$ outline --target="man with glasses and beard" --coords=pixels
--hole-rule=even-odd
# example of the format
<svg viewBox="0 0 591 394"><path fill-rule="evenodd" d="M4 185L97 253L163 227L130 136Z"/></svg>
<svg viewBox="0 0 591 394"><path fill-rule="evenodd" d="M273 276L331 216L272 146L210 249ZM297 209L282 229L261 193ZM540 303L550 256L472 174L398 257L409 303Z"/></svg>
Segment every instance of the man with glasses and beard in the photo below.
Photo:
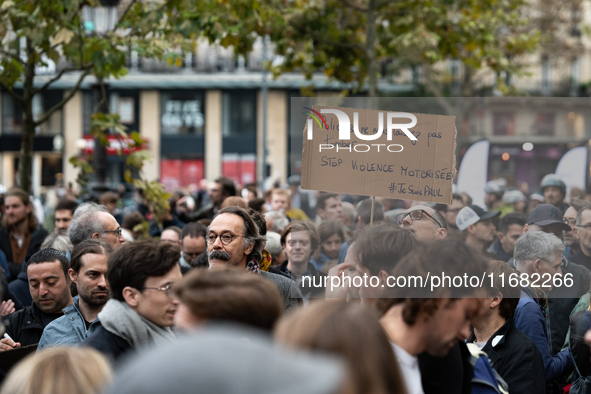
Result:
<svg viewBox="0 0 591 394"><path fill-rule="evenodd" d="M284 276L260 270L260 262L262 257L264 237L260 236L258 228L252 218L244 209L235 206L223 208L212 222L205 238L208 246L208 253L210 269L217 265L237 267L261 276L276 285L284 301L284 311L296 307L302 295L295 282Z"/></svg>
<svg viewBox="0 0 591 394"><path fill-rule="evenodd" d="M68 272L70 279L75 286L78 294L73 300L73 304L63 309L64 315L46 326L39 342L38 349L50 346L67 345L76 345L82 342L100 326L98 315L108 300L108 284L106 280L107 260L113 249L108 243L95 239L89 239L82 242L73 249Z"/></svg>

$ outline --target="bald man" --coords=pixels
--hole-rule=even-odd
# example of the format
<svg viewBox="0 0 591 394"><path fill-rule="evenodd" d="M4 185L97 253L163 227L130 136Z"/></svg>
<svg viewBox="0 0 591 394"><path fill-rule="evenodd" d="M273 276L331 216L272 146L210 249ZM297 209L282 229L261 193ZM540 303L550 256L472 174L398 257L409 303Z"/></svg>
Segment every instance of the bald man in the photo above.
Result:
<svg viewBox="0 0 591 394"><path fill-rule="evenodd" d="M408 209L403 213L399 214L396 218L401 227L413 233L418 241L422 242L426 242L438 239L445 239L447 235L447 225L446 221L439 212L435 211L433 208L423 205L418 205Z"/></svg>

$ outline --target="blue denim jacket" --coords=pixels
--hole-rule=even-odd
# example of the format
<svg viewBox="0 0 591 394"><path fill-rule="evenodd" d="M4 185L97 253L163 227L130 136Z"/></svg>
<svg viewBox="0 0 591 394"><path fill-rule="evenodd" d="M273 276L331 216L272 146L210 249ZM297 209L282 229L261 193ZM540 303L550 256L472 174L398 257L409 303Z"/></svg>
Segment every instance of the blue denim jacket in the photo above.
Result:
<svg viewBox="0 0 591 394"><path fill-rule="evenodd" d="M38 345L38 350L46 347L62 345L67 345L71 346L80 344L101 325L98 318L91 323L88 331L83 317L79 309L79 297L75 296L72 304L63 309L64 315L55 320L45 327L41 338Z"/></svg>

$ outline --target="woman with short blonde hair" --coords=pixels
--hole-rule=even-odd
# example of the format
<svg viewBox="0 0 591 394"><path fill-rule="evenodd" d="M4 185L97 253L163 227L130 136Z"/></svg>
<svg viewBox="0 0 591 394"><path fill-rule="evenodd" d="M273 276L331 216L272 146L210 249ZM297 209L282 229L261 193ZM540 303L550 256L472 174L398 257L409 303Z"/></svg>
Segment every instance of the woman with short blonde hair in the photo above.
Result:
<svg viewBox="0 0 591 394"><path fill-rule="evenodd" d="M90 348L56 347L44 350L28 356L11 370L3 384L0 394L52 394L57 393L80 394L96 394L101 392L112 379L112 371L107 359L95 350Z"/></svg>

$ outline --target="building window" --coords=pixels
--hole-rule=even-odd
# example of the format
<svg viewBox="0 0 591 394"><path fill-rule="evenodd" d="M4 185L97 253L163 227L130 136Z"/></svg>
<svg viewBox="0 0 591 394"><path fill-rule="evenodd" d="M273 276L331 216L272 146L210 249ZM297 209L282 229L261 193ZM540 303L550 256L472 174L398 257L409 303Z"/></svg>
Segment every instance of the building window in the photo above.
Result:
<svg viewBox="0 0 591 394"><path fill-rule="evenodd" d="M555 114L547 114L541 113L536 116L535 126L536 134L542 136L554 136L554 126Z"/></svg>
<svg viewBox="0 0 591 394"><path fill-rule="evenodd" d="M131 133L136 131L139 132L139 110L138 106L139 100L139 92L134 90L122 90L118 91L109 91L109 113L118 114L119 116L120 123L127 128L127 133Z"/></svg>
<svg viewBox="0 0 591 394"><path fill-rule="evenodd" d="M23 115L21 106L14 98L7 93L2 94L2 133L7 134L21 134L23 123ZM48 90L34 96L32 104L33 116L36 120L44 114L63 99L63 92L55 90ZM52 114L49 119L35 129L35 135L49 136L62 134L63 128L63 107ZM23 92L17 92L19 95Z"/></svg>
<svg viewBox="0 0 591 394"><path fill-rule="evenodd" d="M53 156L43 157L42 160L41 186L55 186L57 180L63 178L63 161L61 157L57 155Z"/></svg>
<svg viewBox="0 0 591 394"><path fill-rule="evenodd" d="M235 135L247 135L249 134L256 135L256 107L257 99L255 91L228 91L223 93L223 137L229 137Z"/></svg>
<svg viewBox="0 0 591 394"><path fill-rule="evenodd" d="M515 122L513 113L499 112L493 113L493 135L515 135Z"/></svg>
<svg viewBox="0 0 591 394"><path fill-rule="evenodd" d="M83 133L86 135L91 133L91 116L93 112L94 108L93 103L93 96L92 91L83 91L82 96L83 118Z"/></svg>
<svg viewBox="0 0 591 394"><path fill-rule="evenodd" d="M2 134L20 134L22 129L22 122L23 118L22 113L22 109L19 103L11 96L7 93L2 93ZM22 94L22 92L17 92L17 94Z"/></svg>
<svg viewBox="0 0 591 394"><path fill-rule="evenodd" d="M125 91L108 91L109 103L109 112L119 114L121 124L127 127L127 132L130 133L135 131L139 131L139 109L138 107L139 95L138 91L133 90ZM96 104L100 97L94 98L95 91L87 90L82 92L83 122L83 133L86 135L91 133L92 120L91 117L94 112Z"/></svg>
<svg viewBox="0 0 591 394"><path fill-rule="evenodd" d="M179 91L175 92L161 92L161 131L162 135L192 134L197 135L203 135L205 122L204 109L204 96L203 92L186 91Z"/></svg>

